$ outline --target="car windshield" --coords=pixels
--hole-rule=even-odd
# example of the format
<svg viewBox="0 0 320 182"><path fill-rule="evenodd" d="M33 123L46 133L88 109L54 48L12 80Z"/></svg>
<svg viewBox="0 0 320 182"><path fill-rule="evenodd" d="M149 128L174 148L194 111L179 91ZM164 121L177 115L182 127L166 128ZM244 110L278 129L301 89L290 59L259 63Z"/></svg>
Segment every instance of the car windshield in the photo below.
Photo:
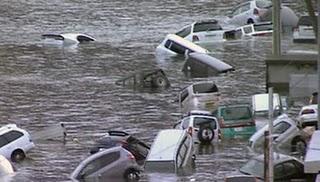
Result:
<svg viewBox="0 0 320 182"><path fill-rule="evenodd" d="M193 85L193 92L197 94L200 93L209 93L218 92L218 88L217 87L214 83L201 83Z"/></svg>
<svg viewBox="0 0 320 182"><path fill-rule="evenodd" d="M187 26L189 27L186 27L176 33L176 35L180 36L180 37L184 38L190 34L191 32L191 26Z"/></svg>
<svg viewBox="0 0 320 182"><path fill-rule="evenodd" d="M216 127L216 122L215 120L211 118L199 117L195 117L194 120L194 127L198 128L203 127L209 127L213 129L216 129L217 125Z"/></svg>
<svg viewBox="0 0 320 182"><path fill-rule="evenodd" d="M240 172L241 172L245 174L253 175L260 178L263 178L264 174L264 165L263 161L260 161L256 159L252 159L248 161L244 166L240 168Z"/></svg>
<svg viewBox="0 0 320 182"><path fill-rule="evenodd" d="M299 20L298 22L298 26L312 26L313 22L312 24L312 18L309 16L302 16Z"/></svg>
<svg viewBox="0 0 320 182"><path fill-rule="evenodd" d="M197 23L194 25L194 29L193 32L196 33L196 32L209 31L222 30L222 27L217 23L219 22L200 22L202 23Z"/></svg>
<svg viewBox="0 0 320 182"><path fill-rule="evenodd" d="M267 0L256 0L256 6L259 8L263 9L264 8L268 8L272 6L272 2Z"/></svg>
<svg viewBox="0 0 320 182"><path fill-rule="evenodd" d="M228 121L232 122L232 120L247 120L252 118L252 116L249 108L247 107L224 107L226 108L221 108L221 116L219 117L223 117L224 121L228 122Z"/></svg>

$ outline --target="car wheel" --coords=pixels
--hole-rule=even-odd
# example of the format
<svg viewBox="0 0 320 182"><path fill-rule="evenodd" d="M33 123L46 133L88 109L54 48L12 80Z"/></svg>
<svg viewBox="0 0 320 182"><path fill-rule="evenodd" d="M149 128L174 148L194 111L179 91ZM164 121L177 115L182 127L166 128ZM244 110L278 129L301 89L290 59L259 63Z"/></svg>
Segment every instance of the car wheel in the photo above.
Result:
<svg viewBox="0 0 320 182"><path fill-rule="evenodd" d="M15 162L19 162L24 160L25 156L26 157L24 152L22 150L18 149L19 150L15 150L12 154L11 157L11 161Z"/></svg>
<svg viewBox="0 0 320 182"><path fill-rule="evenodd" d="M163 75L159 75L160 74L156 75L156 76L152 78L152 87L159 88L163 88L168 86L168 81Z"/></svg>
<svg viewBox="0 0 320 182"><path fill-rule="evenodd" d="M247 24L253 24L254 22L255 21L251 18L250 18L247 20Z"/></svg>
<svg viewBox="0 0 320 182"><path fill-rule="evenodd" d="M139 176L140 172L138 170L132 169L130 169L126 171L124 176L126 180L127 181L129 182L138 181L140 177Z"/></svg>
<svg viewBox="0 0 320 182"><path fill-rule="evenodd" d="M206 143L211 143L211 142L214 138L214 131L213 129L209 127L204 127L206 128L200 128L199 132L198 133L198 137L200 142L203 143L208 144Z"/></svg>
<svg viewBox="0 0 320 182"><path fill-rule="evenodd" d="M299 138L295 138L292 142L292 145L291 152L297 153L301 155L304 155L306 151L307 146L305 141L303 139Z"/></svg>

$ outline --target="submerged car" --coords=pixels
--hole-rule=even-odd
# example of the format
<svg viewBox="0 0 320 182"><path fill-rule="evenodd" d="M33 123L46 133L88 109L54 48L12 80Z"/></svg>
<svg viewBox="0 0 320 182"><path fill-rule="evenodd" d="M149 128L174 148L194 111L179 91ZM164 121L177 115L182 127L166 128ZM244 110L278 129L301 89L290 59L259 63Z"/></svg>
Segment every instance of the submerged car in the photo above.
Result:
<svg viewBox="0 0 320 182"><path fill-rule="evenodd" d="M218 41L223 41L225 40L224 33L225 32L222 28L217 20L213 19L209 20L205 20L193 22L192 24L184 27L176 33L175 34L192 42L197 43L208 43Z"/></svg>
<svg viewBox="0 0 320 182"><path fill-rule="evenodd" d="M311 105L303 106L300 111L298 116L298 120L301 127L303 128L307 126L315 126L316 130L318 127L317 128L318 120L318 106L317 104L313 104Z"/></svg>
<svg viewBox="0 0 320 182"><path fill-rule="evenodd" d="M152 144L151 149L146 160L145 165L145 172L162 172L177 173L181 170L193 169L195 163L194 162L195 158L193 141L191 136L184 130L170 129L166 129L158 132L156 137Z"/></svg>
<svg viewBox="0 0 320 182"><path fill-rule="evenodd" d="M210 112L206 111L196 110L194 110L189 113L189 116L187 116L182 119L176 123L174 127L175 129L179 129L186 130L192 137L194 142L197 143L208 144L217 142L221 140L221 133L219 124L216 118Z"/></svg>
<svg viewBox="0 0 320 182"><path fill-rule="evenodd" d="M304 168L303 161L301 161L294 157L287 155L276 153L274 153L273 158L273 162L274 170L273 175L274 173L274 181L280 181L278 182L289 181L303 181L305 180L307 176L304 172ZM247 175L254 176L259 179L264 181L264 168L265 164L264 160L264 156L263 154L252 158L242 167L240 168L240 172Z"/></svg>
<svg viewBox="0 0 320 182"><path fill-rule="evenodd" d="M122 147L119 146L100 151L92 155L91 155L80 163L72 173L70 177L73 181L104 181L107 179L111 181L116 180L124 179L128 181L132 180L133 181L139 179L139 175L141 168L136 162L135 157L128 151Z"/></svg>
<svg viewBox="0 0 320 182"><path fill-rule="evenodd" d="M235 31L237 31L241 32L241 35L244 36L258 36L267 35L271 35L273 31L273 27L272 22L259 22L251 24L242 26L235 29Z"/></svg>
<svg viewBox="0 0 320 182"><path fill-rule="evenodd" d="M220 101L220 93L217 86L214 82L210 81L205 81L201 82L197 82L190 85L182 90L179 94L179 101L180 111L183 113L187 113L191 111L192 110L204 110L211 111L216 110L218 106Z"/></svg>
<svg viewBox="0 0 320 182"><path fill-rule="evenodd" d="M100 151L114 147L119 146L121 146L133 154L136 160L139 165L143 165L146 158L150 149L150 148L147 144L125 132L121 131L108 131L106 135L101 138L96 142L95 146L90 149L90 154L94 154Z"/></svg>
<svg viewBox="0 0 320 182"><path fill-rule="evenodd" d="M256 116L267 116L269 111L269 94L267 93L263 94L256 94L252 96L252 104L253 114ZM274 92L273 97L273 113L275 117L278 116L284 112L287 108L286 100L278 94Z"/></svg>
<svg viewBox="0 0 320 182"><path fill-rule="evenodd" d="M14 124L8 124L0 128L0 154L7 158L8 159L14 162L18 162L23 160L26 156L26 153L30 150L35 146L33 142L29 133L25 130L18 127Z"/></svg>
<svg viewBox="0 0 320 182"><path fill-rule="evenodd" d="M299 18L297 26L294 30L293 33L293 42L296 43L316 43L316 37L314 33L312 18L309 16L303 16Z"/></svg>
<svg viewBox="0 0 320 182"><path fill-rule="evenodd" d="M290 118L285 114L283 114L273 121L273 142L274 150L278 152L290 154L292 153L296 153L299 155L304 155L306 151L307 143L310 139L312 133L309 132L307 127L303 130L298 127L295 121ZM264 134L268 129L269 125L266 125L250 137L249 141L249 145L254 151L259 152L263 152L265 138Z"/></svg>
<svg viewBox="0 0 320 182"><path fill-rule="evenodd" d="M94 40L96 39L88 35L80 33L66 33L64 34L43 34L42 37L44 39L51 39L59 41L61 41L65 44L76 44L80 43L96 41Z"/></svg>
<svg viewBox="0 0 320 182"><path fill-rule="evenodd" d="M224 137L229 137L244 136L249 137L256 132L256 126L254 118L252 114L251 107L248 105L225 105L223 106L219 106L217 110L215 111L214 115L218 118L222 133Z"/></svg>
<svg viewBox="0 0 320 182"><path fill-rule="evenodd" d="M255 23L260 22L261 17L268 11L268 9L272 7L272 2L268 0L252 0L243 3L237 6L232 10L231 17L229 21L229 23L242 26L243 25Z"/></svg>
<svg viewBox="0 0 320 182"><path fill-rule="evenodd" d="M157 54L160 55L164 55L173 56L182 55L184 56L189 54L190 53L194 52L206 54L210 52L208 50L197 45L177 35L173 34L170 34L166 36L166 37L162 42L161 44L157 46L156 51Z"/></svg>

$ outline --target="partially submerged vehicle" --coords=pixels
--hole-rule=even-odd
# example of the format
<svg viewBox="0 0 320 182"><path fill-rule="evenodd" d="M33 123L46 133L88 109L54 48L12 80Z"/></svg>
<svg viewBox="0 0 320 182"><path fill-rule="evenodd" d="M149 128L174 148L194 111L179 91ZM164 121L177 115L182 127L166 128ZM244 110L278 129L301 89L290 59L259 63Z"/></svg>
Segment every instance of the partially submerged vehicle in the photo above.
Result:
<svg viewBox="0 0 320 182"><path fill-rule="evenodd" d="M274 176L273 177L274 181L282 182L285 181L306 181L307 177L307 176L304 172L304 166L303 161L301 161L296 158L291 156L278 153L274 153L273 158L273 167L274 173L273 171ZM245 164L240 168L240 173L247 175L253 176L260 180L264 181L264 170L265 166L264 157L265 159L264 154L263 154L256 156L251 159Z"/></svg>
<svg viewBox="0 0 320 182"><path fill-rule="evenodd" d="M267 93L263 94L256 94L252 96L252 107L253 113L255 116L259 116L263 115L267 116L269 111L269 94ZM275 117L280 115L281 114L286 110L287 110L287 106L286 99L278 94L274 92L273 97L273 109L274 115Z"/></svg>
<svg viewBox="0 0 320 182"><path fill-rule="evenodd" d="M236 28L235 31L240 31L242 36L258 36L267 35L271 35L273 31L273 27L272 22L257 22L257 23L246 25Z"/></svg>
<svg viewBox="0 0 320 182"><path fill-rule="evenodd" d="M207 54L195 53L190 53L187 60L186 61L182 70L188 78L189 77L206 77L220 74L221 73L225 73L230 72L235 70L232 66L222 61Z"/></svg>
<svg viewBox="0 0 320 182"><path fill-rule="evenodd" d="M203 81L201 82L197 82L190 85L182 90L179 94L179 104L181 113L187 113L191 111L192 110L206 110L211 111L216 110L218 106L220 101L220 93L215 83L211 81Z"/></svg>
<svg viewBox="0 0 320 182"><path fill-rule="evenodd" d="M218 21L214 19L209 19L211 20L203 20L194 22L190 25L184 27L176 33L175 34L187 40L198 44L205 43L213 43L217 41L224 41L225 39L224 35L224 31Z"/></svg>
<svg viewBox="0 0 320 182"><path fill-rule="evenodd" d="M166 129L158 132L158 133L152 144L151 149L148 155L147 159L145 163L145 172L160 172L178 173L179 170L190 169L194 168L194 159L195 161L194 148L192 138L187 132L186 130L170 129Z"/></svg>
<svg viewBox="0 0 320 182"><path fill-rule="evenodd" d="M256 23L261 21L261 17L267 12L268 8L269 10L272 6L272 2L268 0L252 0L242 3L234 8L233 9L231 14L230 17L229 23L242 26L243 25L249 24Z"/></svg>
<svg viewBox="0 0 320 182"><path fill-rule="evenodd" d="M300 126L303 128L305 128L307 126L314 126L316 130L318 127L318 104L310 104L312 105L303 106L299 112L298 119L297 117Z"/></svg>
<svg viewBox="0 0 320 182"><path fill-rule="evenodd" d="M315 179L317 174L319 177L320 161L320 131L318 130L314 132L311 139L309 143L308 149L304 160L304 172L310 175ZM317 180L312 180L315 181L319 181Z"/></svg>
<svg viewBox="0 0 320 182"><path fill-rule="evenodd" d="M139 179L139 174L141 171L141 167L137 164L134 156L128 151L122 147L118 146L103 150L92 155L91 155L80 163L72 173L70 177L74 181L104 181L107 179L111 181L120 180L134 181Z"/></svg>
<svg viewBox="0 0 320 182"><path fill-rule="evenodd" d="M170 83L165 73L162 69L150 69L146 70L142 70L132 74L122 79L120 79L115 82L117 85L130 86L136 88L138 87L143 88L168 88L170 85Z"/></svg>
<svg viewBox="0 0 320 182"><path fill-rule="evenodd" d="M102 137L98 140L97 140L95 144L90 150L90 154L94 154L100 151L114 147L119 146L121 146L133 154L136 160L139 165L143 165L148 154L150 149L150 147L146 144L140 140L133 136L123 131L112 130L107 132L107 134Z"/></svg>
<svg viewBox="0 0 320 182"><path fill-rule="evenodd" d="M221 133L219 124L216 118L210 112L206 111L196 110L194 110L189 113L189 115L183 118L175 124L174 128L176 129L180 129L185 130L192 136L194 143L208 144L213 143L213 144L221 140Z"/></svg>
<svg viewBox="0 0 320 182"><path fill-rule="evenodd" d="M64 34L43 34L42 37L44 39L51 39L63 42L65 44L76 44L80 43L96 41L94 40L96 39L91 36L85 34L79 33L66 33Z"/></svg>
<svg viewBox="0 0 320 182"><path fill-rule="evenodd" d="M208 50L197 45L177 35L173 34L168 34L161 44L157 46L156 51L157 54L162 54L172 56L183 55L183 56L193 52L203 53L206 54L210 52Z"/></svg>
<svg viewBox="0 0 320 182"><path fill-rule="evenodd" d="M293 35L293 42L296 43L316 43L316 37L314 33L312 18L313 17L307 16L303 16L299 18L298 22L297 27L294 28Z"/></svg>
<svg viewBox="0 0 320 182"><path fill-rule="evenodd" d="M285 114L283 114L273 121L273 130L272 134L274 149L275 151L283 153L292 154L290 153L301 155L303 156L305 154L307 146L307 142L309 141L312 134L307 128L303 129L303 130L298 127L295 121L290 118ZM249 141L249 145L254 151L263 153L264 148L265 137L264 135L265 131L267 131L269 127L267 124L250 137Z"/></svg>
<svg viewBox="0 0 320 182"><path fill-rule="evenodd" d="M7 158L8 159L14 162L18 162L23 160L26 156L26 153L30 150L35 146L33 142L29 133L25 130L20 128L15 124L8 124L6 125L1 127L0 130L0 154Z"/></svg>
<svg viewBox="0 0 320 182"><path fill-rule="evenodd" d="M0 181L7 182L11 181L10 178L14 175L15 171L13 166L9 160L7 159L2 155L0 155Z"/></svg>
<svg viewBox="0 0 320 182"><path fill-rule="evenodd" d="M219 106L217 110L216 110L214 114L218 119L221 129L223 137L233 137L242 136L249 137L256 132L256 126L254 118L252 114L251 107L248 105L241 104L237 105L227 105Z"/></svg>

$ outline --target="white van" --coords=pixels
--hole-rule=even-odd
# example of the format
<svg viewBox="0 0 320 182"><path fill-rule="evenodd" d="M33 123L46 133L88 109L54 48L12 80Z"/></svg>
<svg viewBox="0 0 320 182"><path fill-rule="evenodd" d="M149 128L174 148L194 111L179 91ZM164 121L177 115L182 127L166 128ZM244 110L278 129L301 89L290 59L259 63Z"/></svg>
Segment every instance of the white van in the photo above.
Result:
<svg viewBox="0 0 320 182"><path fill-rule="evenodd" d="M158 47L157 45L156 52L156 53L161 55L162 54L173 56L180 55L186 55L189 53L195 52L199 53L203 53L205 54L210 52L206 49L199 46L177 35L173 34L168 34L166 37Z"/></svg>
<svg viewBox="0 0 320 182"><path fill-rule="evenodd" d="M173 172L177 173L179 169L183 169L194 166L194 149L192 137L188 134L186 130L170 129L166 129L160 131L156 137L152 145L149 153L147 158L145 162L145 172Z"/></svg>

